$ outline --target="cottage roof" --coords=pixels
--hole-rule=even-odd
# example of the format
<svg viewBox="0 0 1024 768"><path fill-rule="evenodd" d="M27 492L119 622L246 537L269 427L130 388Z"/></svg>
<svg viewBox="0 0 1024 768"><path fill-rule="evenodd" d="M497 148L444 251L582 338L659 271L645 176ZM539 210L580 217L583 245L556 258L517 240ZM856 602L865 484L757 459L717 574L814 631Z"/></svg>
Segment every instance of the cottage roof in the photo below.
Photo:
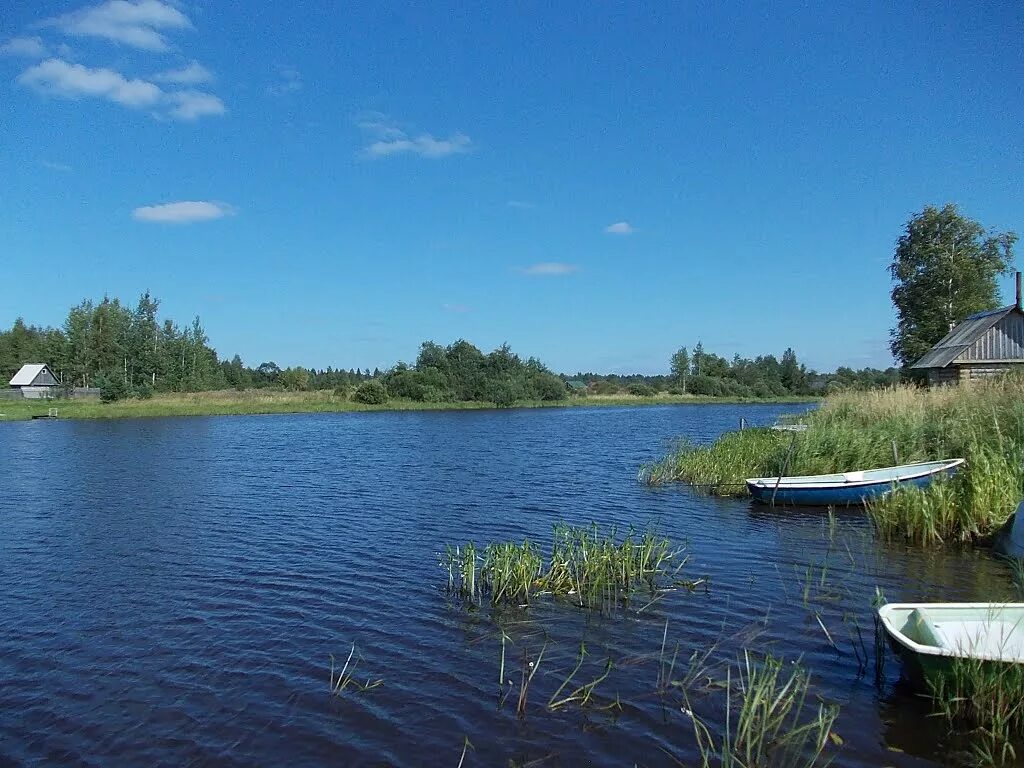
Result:
<svg viewBox="0 0 1024 768"><path fill-rule="evenodd" d="M46 364L37 364L25 364L15 375L10 381L10 386L31 386L36 377L45 369L47 368Z"/></svg>
<svg viewBox="0 0 1024 768"><path fill-rule="evenodd" d="M911 367L915 369L942 368L953 362L966 350L1001 320L1018 309L1017 305L1011 305L999 309L982 312L970 316L956 326Z"/></svg>

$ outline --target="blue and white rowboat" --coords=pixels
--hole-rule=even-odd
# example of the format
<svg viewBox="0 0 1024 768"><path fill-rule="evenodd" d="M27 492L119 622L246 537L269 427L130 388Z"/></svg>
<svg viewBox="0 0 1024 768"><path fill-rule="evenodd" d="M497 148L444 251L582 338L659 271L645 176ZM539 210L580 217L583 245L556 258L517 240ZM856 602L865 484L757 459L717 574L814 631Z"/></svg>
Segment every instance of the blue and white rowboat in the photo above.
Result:
<svg viewBox="0 0 1024 768"><path fill-rule="evenodd" d="M959 458L940 461L923 462L886 468L824 475L756 478L746 479L746 485L756 501L786 505L859 505L865 500L885 494L899 486L911 485L924 488L938 475L952 475L965 460Z"/></svg>

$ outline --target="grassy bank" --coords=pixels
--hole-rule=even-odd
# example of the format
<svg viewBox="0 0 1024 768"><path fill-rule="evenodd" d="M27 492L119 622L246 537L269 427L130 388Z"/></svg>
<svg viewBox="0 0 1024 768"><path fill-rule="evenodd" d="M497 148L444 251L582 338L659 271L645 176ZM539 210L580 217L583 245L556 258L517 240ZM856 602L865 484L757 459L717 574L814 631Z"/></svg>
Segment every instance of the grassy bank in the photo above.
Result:
<svg viewBox="0 0 1024 768"><path fill-rule="evenodd" d="M290 392L262 389L241 391L231 390L193 393L160 394L146 400L130 399L107 403L79 400L40 401L36 400L0 400L0 421L29 419L34 415L46 415L49 408L57 408L59 418L87 419L289 413L483 409L495 408L491 402L462 402L434 403L395 399L381 405L365 405L328 390L301 392ZM790 398L768 401L757 401L664 394L647 397L627 395L598 395L572 398L562 401L532 401L518 402L515 407L610 406L747 402L803 402L807 399Z"/></svg>
<svg viewBox="0 0 1024 768"><path fill-rule="evenodd" d="M830 395L806 420L810 428L796 435L755 429L728 434L709 447L683 446L677 453L645 471L647 482L658 483L676 480L690 483L717 495L745 495L744 477L787 475L828 473L887 466L897 463L964 457L968 462L952 480L934 483L924 491L908 490L895 493L868 506L873 519L883 535L925 545L986 539L1008 517L1024 494L1024 377L1014 376L964 387L927 390L905 386L869 392L853 392Z"/></svg>

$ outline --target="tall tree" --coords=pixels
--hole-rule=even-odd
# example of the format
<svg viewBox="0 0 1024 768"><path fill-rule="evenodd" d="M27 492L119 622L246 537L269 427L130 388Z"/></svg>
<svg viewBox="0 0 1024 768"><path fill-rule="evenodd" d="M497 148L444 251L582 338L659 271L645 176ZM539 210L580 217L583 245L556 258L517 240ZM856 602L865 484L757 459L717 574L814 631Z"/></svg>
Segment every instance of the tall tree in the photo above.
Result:
<svg viewBox="0 0 1024 768"><path fill-rule="evenodd" d="M905 368L919 359L956 324L972 314L1000 306L996 278L1010 270L1017 235L1012 232L998 233L987 231L977 222L962 215L953 203L940 208L930 206L911 217L898 241L890 271L894 284L891 295L897 316L897 326L890 332L890 350Z"/></svg>
<svg viewBox="0 0 1024 768"><path fill-rule="evenodd" d="M686 389L686 380L690 365L690 358L686 347L682 347L676 352L672 356L670 360L670 368L672 377L681 385L684 393Z"/></svg>
<svg viewBox="0 0 1024 768"><path fill-rule="evenodd" d="M699 340L694 348L691 360L691 371L694 376L698 376L702 375L702 367L705 361L705 355L702 343Z"/></svg>
<svg viewBox="0 0 1024 768"><path fill-rule="evenodd" d="M782 384L791 393L798 394L802 392L806 385L806 371L805 367L799 364L796 353L791 348L787 348L783 354L780 365L780 376Z"/></svg>

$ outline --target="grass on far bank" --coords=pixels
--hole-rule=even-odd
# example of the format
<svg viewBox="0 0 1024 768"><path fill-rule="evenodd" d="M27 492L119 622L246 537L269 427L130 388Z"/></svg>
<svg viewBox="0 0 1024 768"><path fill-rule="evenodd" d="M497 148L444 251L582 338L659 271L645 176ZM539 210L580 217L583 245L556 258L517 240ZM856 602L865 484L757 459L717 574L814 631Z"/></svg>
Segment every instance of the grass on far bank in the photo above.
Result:
<svg viewBox="0 0 1024 768"><path fill-rule="evenodd" d="M882 535L924 545L987 539L1006 519L1024 495L1024 377L1015 375L960 387L926 389L904 386L867 392L838 393L825 398L818 409L806 417L807 432L793 433L756 429L730 433L708 447L686 446L656 465L645 468L644 479L653 484L676 480L689 483L716 495L746 495L745 477L831 473L890 466L894 464L962 457L967 463L951 480L934 482L926 490L902 489L868 505L873 520Z"/></svg>
<svg viewBox="0 0 1024 768"><path fill-rule="evenodd" d="M105 404L96 400L0 400L0 421L29 419L34 415L46 415L51 408L57 408L58 418L91 419L146 417L372 411L488 409L496 406L487 402L457 402L435 403L396 399L380 405L361 404L331 390L295 392L266 389L226 390L190 393L162 393L147 399L127 399ZM748 402L806 402L806 398L786 398L770 401L757 401L661 394L649 397L622 395L605 395L576 396L560 401L519 401L514 407L553 407L682 404Z"/></svg>

